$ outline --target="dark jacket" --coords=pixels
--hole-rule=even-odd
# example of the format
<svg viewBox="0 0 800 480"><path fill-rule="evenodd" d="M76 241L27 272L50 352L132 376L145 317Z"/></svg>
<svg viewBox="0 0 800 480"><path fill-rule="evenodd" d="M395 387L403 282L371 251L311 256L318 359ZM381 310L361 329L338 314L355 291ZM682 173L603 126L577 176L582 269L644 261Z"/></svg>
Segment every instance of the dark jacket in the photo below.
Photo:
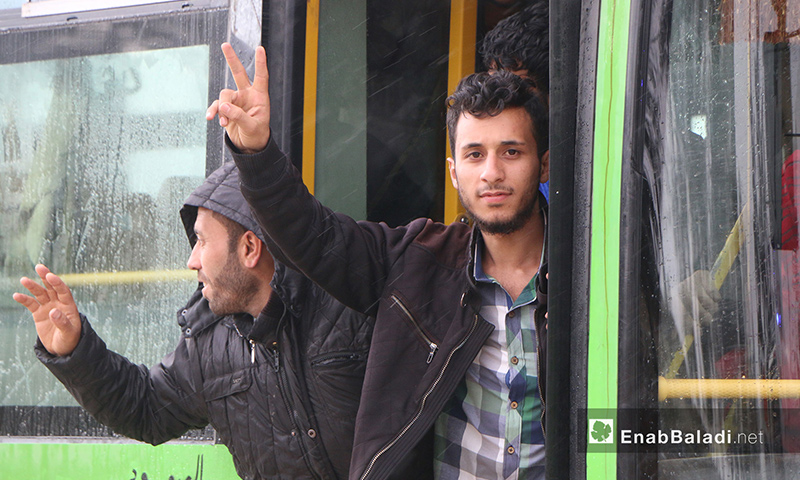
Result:
<svg viewBox="0 0 800 480"><path fill-rule="evenodd" d="M284 258L345 304L376 319L357 421L350 478L384 479L410 458L419 458L420 474L431 475L431 447L424 461L420 451L413 450L426 436L494 327L479 315L481 301L472 272L478 231L462 223L443 225L427 219L418 219L403 227L391 228L381 223L358 222L324 207L310 195L291 163L271 140L264 151L251 155L241 154L227 141L242 174L242 191L262 227L288 258ZM538 343L539 365L544 365L546 340L545 336L546 284L540 283L537 287L540 302L535 314ZM542 389L545 383L543 367L539 376ZM545 280L545 271L540 271L539 279Z"/></svg>
<svg viewBox="0 0 800 480"><path fill-rule="evenodd" d="M54 358L38 342L35 353L88 412L119 433L155 445L177 437L189 429L211 424L232 454L238 474L244 479L346 479L353 440L353 430L373 324L372 320L343 306L300 274L278 263L271 284L275 292L257 320L246 314L220 317L213 314L198 288L177 317L182 333L177 348L149 370L109 350L84 318L81 340L72 355ZM190 242L194 243L193 227L198 207L208 208L238 222L264 239L240 193L238 175L232 162L215 171L187 200L181 212Z"/></svg>

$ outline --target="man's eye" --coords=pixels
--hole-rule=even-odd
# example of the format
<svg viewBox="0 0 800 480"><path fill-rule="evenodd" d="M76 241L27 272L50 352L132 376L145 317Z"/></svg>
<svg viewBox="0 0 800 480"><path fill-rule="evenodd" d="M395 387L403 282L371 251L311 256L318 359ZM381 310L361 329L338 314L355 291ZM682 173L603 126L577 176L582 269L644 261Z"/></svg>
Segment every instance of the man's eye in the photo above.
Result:
<svg viewBox="0 0 800 480"><path fill-rule="evenodd" d="M474 152L469 152L466 154L466 158L476 159L481 157L481 153L476 151L472 151Z"/></svg>
<svg viewBox="0 0 800 480"><path fill-rule="evenodd" d="M520 152L518 150L514 149L510 149L508 150L507 150L506 154L510 156L515 156L519 155Z"/></svg>

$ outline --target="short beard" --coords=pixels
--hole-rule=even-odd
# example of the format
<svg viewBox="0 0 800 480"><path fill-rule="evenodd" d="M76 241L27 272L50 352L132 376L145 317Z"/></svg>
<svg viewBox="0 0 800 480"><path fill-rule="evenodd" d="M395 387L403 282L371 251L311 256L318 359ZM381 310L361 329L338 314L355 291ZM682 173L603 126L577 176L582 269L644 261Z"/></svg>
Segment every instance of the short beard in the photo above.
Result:
<svg viewBox="0 0 800 480"><path fill-rule="evenodd" d="M532 218L537 206L538 190L533 194L526 197L520 209L516 211L510 219L502 221L491 221L480 218L471 211L468 204L464 200L462 193L459 188L459 198L466 211L469 216L473 220L473 224L479 228L481 232L492 235L508 235L518 231L524 227Z"/></svg>
<svg viewBox="0 0 800 480"><path fill-rule="evenodd" d="M260 281L258 277L241 266L234 252L230 252L227 263L231 266L223 271L218 277L214 284L216 288L217 298L209 302L209 307L215 315L224 316L239 313L247 313L248 302L257 294Z"/></svg>

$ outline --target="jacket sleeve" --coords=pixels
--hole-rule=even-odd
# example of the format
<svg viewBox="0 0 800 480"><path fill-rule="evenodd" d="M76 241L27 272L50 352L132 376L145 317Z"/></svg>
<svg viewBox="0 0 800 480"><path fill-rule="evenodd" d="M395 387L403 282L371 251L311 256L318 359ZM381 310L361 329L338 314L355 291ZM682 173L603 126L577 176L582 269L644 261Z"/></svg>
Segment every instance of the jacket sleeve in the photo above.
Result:
<svg viewBox="0 0 800 480"><path fill-rule="evenodd" d="M242 192L264 232L276 245L282 261L302 272L343 304L365 314L374 315L392 266L403 254L426 224L427 220L419 219L404 227L390 228L384 223L358 222L345 215L336 213L324 206L312 196L302 182L300 174L271 138L264 151L254 154L240 154L225 136L240 172Z"/></svg>
<svg viewBox="0 0 800 480"><path fill-rule="evenodd" d="M69 356L54 356L47 351L38 339L35 348L37 357L69 391L82 407L100 422L122 435L156 445L180 436L191 428L201 428L208 424L206 408L201 396L186 390L192 379L183 378L191 368L187 363L188 355L183 338L176 349L151 369L133 363L124 357L107 349L105 344L92 328L83 314L81 338L75 350Z"/></svg>

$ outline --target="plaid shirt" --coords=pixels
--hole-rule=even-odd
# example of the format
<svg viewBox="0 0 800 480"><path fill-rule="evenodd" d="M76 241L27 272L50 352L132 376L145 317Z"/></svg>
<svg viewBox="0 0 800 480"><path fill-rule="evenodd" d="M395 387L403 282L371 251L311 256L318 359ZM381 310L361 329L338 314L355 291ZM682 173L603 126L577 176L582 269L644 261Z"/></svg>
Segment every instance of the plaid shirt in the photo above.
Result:
<svg viewBox="0 0 800 480"><path fill-rule="evenodd" d="M481 316L497 327L473 362L455 394L436 421L435 432L435 477L440 480L491 479L544 479L545 463L544 435L541 424L541 403L537 378L537 359L534 311L537 304L534 283L535 275L515 302L497 282L483 272L479 247L476 252L475 275L482 298Z"/></svg>

